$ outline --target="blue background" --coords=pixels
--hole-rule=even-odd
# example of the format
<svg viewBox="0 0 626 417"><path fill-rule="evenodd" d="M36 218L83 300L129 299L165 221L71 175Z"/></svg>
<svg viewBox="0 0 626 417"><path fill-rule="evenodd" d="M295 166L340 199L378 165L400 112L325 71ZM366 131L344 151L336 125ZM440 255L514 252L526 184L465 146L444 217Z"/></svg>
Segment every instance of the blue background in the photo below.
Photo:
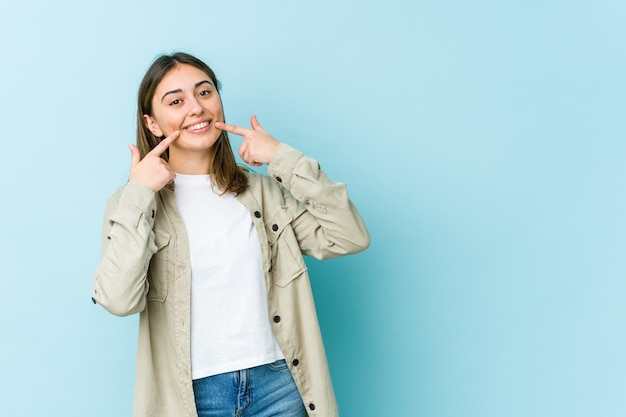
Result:
<svg viewBox="0 0 626 417"><path fill-rule="evenodd" d="M129 416L131 411L138 317L116 318L90 302L92 275L98 263L100 226L106 199L127 178L130 160L127 144L134 141L136 87L150 63L160 53L182 50L198 55L214 68L223 84L222 94L228 122L246 126L253 112L269 132L319 160L330 177L346 183L372 234L372 246L362 254L325 262L309 261L319 314L342 416L497 417L626 416L626 251L625 145L626 3L615 0L573 1L496 0L275 1L25 1L0 4L2 162L0 320L0 416Z"/></svg>

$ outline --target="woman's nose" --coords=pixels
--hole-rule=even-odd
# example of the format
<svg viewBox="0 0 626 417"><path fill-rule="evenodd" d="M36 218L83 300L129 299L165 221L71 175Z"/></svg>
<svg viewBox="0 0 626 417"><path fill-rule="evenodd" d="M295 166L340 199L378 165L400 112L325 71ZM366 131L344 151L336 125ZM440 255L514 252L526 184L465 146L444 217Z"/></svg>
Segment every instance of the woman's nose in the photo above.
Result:
<svg viewBox="0 0 626 417"><path fill-rule="evenodd" d="M204 109L201 104L197 99L195 99L190 102L189 112L189 116L195 116L199 115L203 113Z"/></svg>

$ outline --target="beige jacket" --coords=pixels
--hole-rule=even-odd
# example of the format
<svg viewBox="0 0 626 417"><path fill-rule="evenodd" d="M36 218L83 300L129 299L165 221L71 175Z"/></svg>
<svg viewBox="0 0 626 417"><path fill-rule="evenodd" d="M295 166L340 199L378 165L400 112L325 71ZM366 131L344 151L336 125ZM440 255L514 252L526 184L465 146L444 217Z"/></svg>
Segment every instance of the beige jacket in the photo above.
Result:
<svg viewBox="0 0 626 417"><path fill-rule="evenodd" d="M106 210L103 230L101 260L94 277L93 300L115 315L123 316L140 312L140 319L134 409L134 417L197 417L191 378L190 347L190 305L191 273L189 249L185 226L175 204L174 186L168 186L156 194L141 184L130 182L110 198ZM320 259L330 258L362 251L369 245L369 234L359 214L350 201L344 184L332 182L320 169L317 162L285 144L280 144L268 168L269 176L250 174L250 187L235 197L248 208L260 240L267 291L269 313L274 332L302 397L309 416L330 417L337 416L338 412L303 254Z"/></svg>

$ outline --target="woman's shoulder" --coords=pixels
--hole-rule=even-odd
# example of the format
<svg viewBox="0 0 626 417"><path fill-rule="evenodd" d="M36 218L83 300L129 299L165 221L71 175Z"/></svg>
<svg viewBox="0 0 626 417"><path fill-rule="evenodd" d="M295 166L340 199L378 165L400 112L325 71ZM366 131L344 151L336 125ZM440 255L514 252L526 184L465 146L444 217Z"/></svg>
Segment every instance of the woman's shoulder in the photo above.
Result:
<svg viewBox="0 0 626 417"><path fill-rule="evenodd" d="M252 195L256 201L263 205L283 205L285 202L285 197L289 192L283 187L280 184L277 180L263 173L250 172L249 175L249 185L246 191Z"/></svg>
<svg viewBox="0 0 626 417"><path fill-rule="evenodd" d="M155 194L148 186L135 182L130 181L125 184L118 187L116 191L108 198L108 204L118 204L122 201L128 201L137 204L149 204L150 201L154 200Z"/></svg>
<svg viewBox="0 0 626 417"><path fill-rule="evenodd" d="M249 189L253 192L258 191L262 191L273 190L280 191L280 185L277 181L266 174L253 171L248 171L249 185Z"/></svg>

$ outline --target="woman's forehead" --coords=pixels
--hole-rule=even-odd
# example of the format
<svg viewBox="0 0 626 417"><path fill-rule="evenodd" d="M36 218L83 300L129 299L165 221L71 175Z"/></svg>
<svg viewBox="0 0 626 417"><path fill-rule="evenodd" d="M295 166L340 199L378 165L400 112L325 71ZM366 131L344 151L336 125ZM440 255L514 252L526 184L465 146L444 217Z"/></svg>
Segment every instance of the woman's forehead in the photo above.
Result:
<svg viewBox="0 0 626 417"><path fill-rule="evenodd" d="M157 87L157 91L164 90L180 89L195 88L196 84L202 81L209 81L212 86L214 84L209 75L202 70L194 66L187 64L180 64L168 71L160 82Z"/></svg>

